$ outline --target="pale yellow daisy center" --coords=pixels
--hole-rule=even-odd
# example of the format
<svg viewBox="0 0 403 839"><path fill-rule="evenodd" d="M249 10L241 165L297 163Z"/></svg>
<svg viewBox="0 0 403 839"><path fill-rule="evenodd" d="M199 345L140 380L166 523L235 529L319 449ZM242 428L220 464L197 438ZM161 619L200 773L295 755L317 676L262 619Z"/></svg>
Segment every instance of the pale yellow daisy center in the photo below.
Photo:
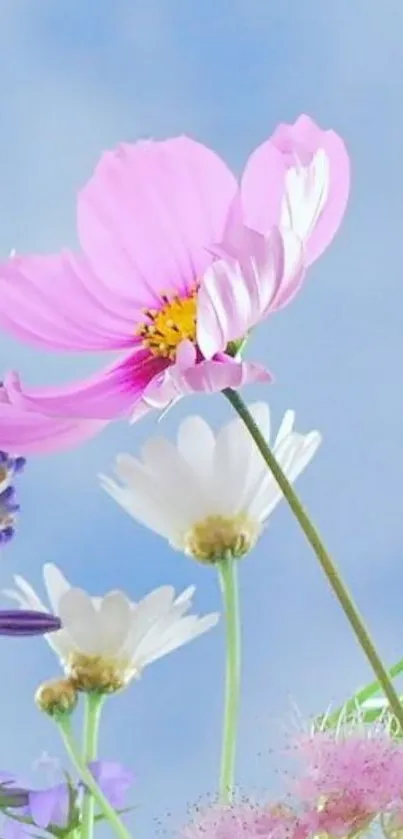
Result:
<svg viewBox="0 0 403 839"><path fill-rule="evenodd" d="M241 557L248 553L256 543L261 529L260 524L245 513L240 513L235 516L227 517L220 515L211 515L191 527L183 536L183 547L185 552L201 562L214 563L228 556Z"/></svg>
<svg viewBox="0 0 403 839"><path fill-rule="evenodd" d="M66 671L70 680L78 690L86 692L97 691L104 693L113 693L127 686L133 678L139 677L140 673L128 658L109 657L100 655L90 655L78 652L73 652L69 655L66 665Z"/></svg>

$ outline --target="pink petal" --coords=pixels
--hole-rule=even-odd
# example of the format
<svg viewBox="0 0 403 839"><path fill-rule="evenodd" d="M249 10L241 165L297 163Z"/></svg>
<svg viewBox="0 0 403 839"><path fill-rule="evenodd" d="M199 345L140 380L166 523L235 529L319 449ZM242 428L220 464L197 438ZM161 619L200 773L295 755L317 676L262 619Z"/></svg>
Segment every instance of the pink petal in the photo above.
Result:
<svg viewBox="0 0 403 839"><path fill-rule="evenodd" d="M332 130L322 130L307 115L301 115L294 125L293 137L312 153L319 149L323 149L328 159L329 167L329 190L326 205L313 231L306 248L306 264L309 265L321 255L331 242L341 223L347 206L350 188L350 162L346 147L340 136Z"/></svg>
<svg viewBox="0 0 403 839"><path fill-rule="evenodd" d="M247 362L241 362L222 354L221 358L200 362L186 368L181 368L176 365L168 369L152 382L135 405L131 417L131 421L136 422L152 410L165 411L184 396L193 393L212 393L219 392L226 388L238 389L244 385L259 382L271 382L274 378L265 368L260 365Z"/></svg>
<svg viewBox="0 0 403 839"><path fill-rule="evenodd" d="M286 164L281 153L269 139L254 150L247 162L241 181L241 190L245 224L264 235L274 226L279 224L284 193L286 170Z"/></svg>
<svg viewBox="0 0 403 839"><path fill-rule="evenodd" d="M335 132L323 130L306 115L301 115L293 125L280 124L270 139L257 148L248 161L242 183L242 194L246 223L264 234L273 223L273 187L277 202L282 171L283 194L282 218L290 219L295 233L303 239L306 265L310 264L321 255L332 240L342 220L348 200L350 181L350 171L349 160L344 143Z"/></svg>
<svg viewBox="0 0 403 839"><path fill-rule="evenodd" d="M208 268L203 278L198 296L197 333L197 343L205 358L210 359L218 352L224 351L230 341L241 339L270 311L271 305L281 290L282 282L285 285L283 240L277 228L273 228L268 236L264 237L245 228L238 231L237 244L232 250L236 259L216 261ZM232 245L229 241L228 248L230 253Z"/></svg>
<svg viewBox="0 0 403 839"><path fill-rule="evenodd" d="M0 405L0 449L21 454L48 454L75 446L85 441L100 432L108 423L104 420L84 420L62 419L42 415L36 412L25 410L1 400Z"/></svg>
<svg viewBox="0 0 403 839"><path fill-rule="evenodd" d="M211 258L207 251L209 244L220 239L229 205L237 189L235 178L218 156L204 146L186 137L180 137L160 142L142 141L132 145L123 144L103 155L92 177L78 198L78 227L81 244L95 271L110 288L148 306L159 303L161 291L177 290L181 294L203 273Z"/></svg>
<svg viewBox="0 0 403 839"><path fill-rule="evenodd" d="M84 380L59 387L33 388L22 388L17 375L12 374L5 378L5 384L11 402L24 409L38 411L47 415L69 418L108 420L121 418L127 415L133 405L153 378L165 367L163 359L152 357L147 350L129 354Z"/></svg>
<svg viewBox="0 0 403 839"><path fill-rule="evenodd" d="M90 269L84 262L67 251L57 255L35 255L24 257L13 257L6 263L0 264L0 326L13 333L16 337L42 347L69 351L117 349L132 346L135 342L134 334L136 318L136 308L121 304L120 311L112 308L109 291L102 293L102 286L99 290Z"/></svg>
<svg viewBox="0 0 403 839"><path fill-rule="evenodd" d="M264 383L272 381L272 375L262 365L231 359L227 357L223 360L210 360L202 362L182 372L176 381L183 393L201 392L206 393L212 393L219 392L227 388L239 389L245 385L259 382Z"/></svg>

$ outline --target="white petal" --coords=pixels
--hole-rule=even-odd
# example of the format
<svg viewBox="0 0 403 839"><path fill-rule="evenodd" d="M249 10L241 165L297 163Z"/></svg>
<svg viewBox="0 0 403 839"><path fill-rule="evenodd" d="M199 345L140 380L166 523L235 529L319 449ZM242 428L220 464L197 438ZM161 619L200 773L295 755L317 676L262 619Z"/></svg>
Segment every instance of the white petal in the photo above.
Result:
<svg viewBox="0 0 403 839"><path fill-rule="evenodd" d="M20 593L17 589L10 589L6 588L2 590L2 594L8 598L16 602L22 609L31 608L27 606L27 601L25 596Z"/></svg>
<svg viewBox="0 0 403 839"><path fill-rule="evenodd" d="M149 631L153 625L167 613L170 611L175 593L172 586L163 586L153 591L140 601L132 612L132 624L130 632L125 645L125 652L135 660L136 658L136 650L142 639Z"/></svg>
<svg viewBox="0 0 403 839"><path fill-rule="evenodd" d="M76 646L66 630L62 629L61 630L45 635L46 640L62 661L64 661L68 658L70 653L76 649Z"/></svg>
<svg viewBox="0 0 403 839"><path fill-rule="evenodd" d="M266 468L262 456L245 425L240 419L236 418L222 428L217 436L214 461L215 479L215 491L211 501L215 506L215 512L225 515L236 515L239 511L246 511L246 503L251 497L251 487L255 485L257 478ZM270 413L268 405L264 403L257 403L249 407L252 415L265 437L270 433Z"/></svg>
<svg viewBox="0 0 403 839"><path fill-rule="evenodd" d="M295 437L293 458L291 463L287 470L287 478L293 483L310 462L320 445L322 438L319 432L313 431L306 435L292 435Z"/></svg>
<svg viewBox="0 0 403 839"><path fill-rule="evenodd" d="M186 602L189 606L193 596L197 588L193 585L186 588L174 601L175 605Z"/></svg>
<svg viewBox="0 0 403 839"><path fill-rule="evenodd" d="M96 611L99 612L101 608L102 604L104 598L100 596L91 596L91 601Z"/></svg>
<svg viewBox="0 0 403 839"><path fill-rule="evenodd" d="M170 504L163 491L159 489L151 479L139 470L136 488L132 485L128 488L122 488L107 476L99 475L101 485L111 497L121 505L125 511L137 521L170 541L175 541L178 532L182 532L183 524L183 518Z"/></svg>
<svg viewBox="0 0 403 839"><path fill-rule="evenodd" d="M287 410L283 418L274 443L273 448L273 452L275 453L277 449L286 437L292 432L295 419L295 412L292 410Z"/></svg>
<svg viewBox="0 0 403 839"><path fill-rule="evenodd" d="M177 441L178 450L183 458L190 466L198 479L202 481L206 485L211 479L213 456L215 441L214 433L206 421L199 416L188 416L179 426Z"/></svg>
<svg viewBox="0 0 403 839"><path fill-rule="evenodd" d="M281 500L283 495L275 479L270 470L266 467L265 473L261 479L258 490L255 497L250 505L250 511L251 515L263 524ZM291 442L289 437L285 437L283 441L275 453L276 459L284 472L291 463L294 455L294 447Z"/></svg>
<svg viewBox="0 0 403 839"><path fill-rule="evenodd" d="M313 457L321 441L321 435L315 431L305 435L299 435L294 432L283 438L275 453L275 457L290 483L294 482ZM277 505L282 500L283 495L274 477L268 474L266 480L262 483L259 494L251 507L254 516L263 522L269 517Z"/></svg>
<svg viewBox="0 0 403 839"><path fill-rule="evenodd" d="M147 657L147 663L157 660L209 630L217 624L219 617L219 613L212 613L201 618L194 616L190 616L182 619L173 629L169 637L164 637L164 642Z"/></svg>
<svg viewBox="0 0 403 839"><path fill-rule="evenodd" d="M99 616L95 609L89 596L82 589L71 588L67 593L63 595L59 603L59 614L64 628L70 637L72 641L83 654L94 655L102 653L102 627Z"/></svg>
<svg viewBox="0 0 403 839"><path fill-rule="evenodd" d="M102 600L99 612L99 617L101 628L101 635L100 646L104 655L116 655L120 652L126 641L129 635L132 619L132 614L131 605L127 597L120 591L109 592Z"/></svg>
<svg viewBox="0 0 403 839"><path fill-rule="evenodd" d="M177 627L190 605L190 601L179 598L179 602L175 602L168 611L160 615L140 641L136 649L136 660L141 666L150 659L153 660L155 651L166 644L170 637L177 631Z"/></svg>
<svg viewBox="0 0 403 839"><path fill-rule="evenodd" d="M43 574L48 596L52 609L55 614L58 614L58 606L60 598L70 589L70 585L58 567L52 563L45 563L43 570Z"/></svg>
<svg viewBox="0 0 403 839"><path fill-rule="evenodd" d="M197 475L184 458L183 459L174 444L164 438L151 438L143 447L142 452L144 465L148 473L154 477L159 486L163 488L168 497L176 508L182 512L184 525L190 524L199 518L205 507L205 497Z"/></svg>
<svg viewBox="0 0 403 839"><path fill-rule="evenodd" d="M14 579L18 588L14 590L10 589L5 589L3 593L12 599L16 600L19 606L23 609L31 609L44 612L48 612L48 607L44 605L28 582L23 578L15 574ZM48 643L61 658L70 650L68 638L63 629L56 632L45 634L44 637Z"/></svg>
<svg viewBox="0 0 403 839"><path fill-rule="evenodd" d="M248 408L260 430L265 438L266 442L270 444L271 428L271 414L269 405L264 402L257 402L248 405Z"/></svg>
<svg viewBox="0 0 403 839"><path fill-rule="evenodd" d="M14 575L14 580L17 586L16 595L20 596L20 601L22 608L36 610L45 612L49 611L48 609L40 599L32 587L24 578L19 575Z"/></svg>

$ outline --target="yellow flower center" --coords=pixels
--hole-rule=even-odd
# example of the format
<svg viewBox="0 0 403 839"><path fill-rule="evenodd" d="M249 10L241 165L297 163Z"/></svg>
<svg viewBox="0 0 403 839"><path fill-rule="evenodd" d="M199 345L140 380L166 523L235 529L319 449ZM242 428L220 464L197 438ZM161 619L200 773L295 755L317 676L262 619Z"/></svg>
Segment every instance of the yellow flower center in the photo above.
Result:
<svg viewBox="0 0 403 839"><path fill-rule="evenodd" d="M241 557L250 551L256 542L261 528L259 523L243 513L233 517L227 517L219 515L212 515L195 525L183 536L183 548L187 554L204 563L213 563L221 560L229 555L233 557Z"/></svg>
<svg viewBox="0 0 403 839"><path fill-rule="evenodd" d="M127 686L132 679L141 675L129 659L108 658L101 655L92 655L76 652L70 654L65 668L68 677L77 690L85 692L98 691L104 693L113 693Z"/></svg>
<svg viewBox="0 0 403 839"><path fill-rule="evenodd" d="M178 346L183 340L190 340L194 344L196 337L196 302L197 289L195 288L188 296L184 297L177 295L162 294L161 299L163 304L160 310L145 309L144 313L148 319L147 323L141 325L135 332L143 338L142 345L148 348L153 355L174 360Z"/></svg>

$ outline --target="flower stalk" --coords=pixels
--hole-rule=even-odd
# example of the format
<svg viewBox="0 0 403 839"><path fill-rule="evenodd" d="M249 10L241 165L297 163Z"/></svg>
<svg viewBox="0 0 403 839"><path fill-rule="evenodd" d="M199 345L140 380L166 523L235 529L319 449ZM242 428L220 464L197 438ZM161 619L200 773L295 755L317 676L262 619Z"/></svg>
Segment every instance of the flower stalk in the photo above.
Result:
<svg viewBox="0 0 403 839"><path fill-rule="evenodd" d="M83 736L83 759L85 766L96 759L97 755L99 728L102 709L105 696L96 692L86 693L85 702ZM95 800L94 795L86 785L83 799L82 816L81 839L92 839L94 830Z"/></svg>
<svg viewBox="0 0 403 839"><path fill-rule="evenodd" d="M106 797L98 785L89 769L81 758L80 751L74 739L70 718L65 715L61 715L56 720L67 754L85 786L89 789L113 831L119 839L132 839L131 835Z"/></svg>
<svg viewBox="0 0 403 839"><path fill-rule="evenodd" d="M225 691L222 748L219 791L221 803L230 803L232 799L234 778L240 687L241 653L239 600L237 572L237 561L231 555L218 562L220 585L224 607L226 636L226 658Z"/></svg>
<svg viewBox="0 0 403 839"><path fill-rule="evenodd" d="M270 449L264 437L238 392L228 388L223 390L223 394L230 403L245 425L256 444L264 460L275 479L309 543L313 549L321 567L343 611L360 646L365 654L399 724L403 727L403 709L390 677L375 646L360 614L330 555L327 551L318 532L313 524L294 490Z"/></svg>

